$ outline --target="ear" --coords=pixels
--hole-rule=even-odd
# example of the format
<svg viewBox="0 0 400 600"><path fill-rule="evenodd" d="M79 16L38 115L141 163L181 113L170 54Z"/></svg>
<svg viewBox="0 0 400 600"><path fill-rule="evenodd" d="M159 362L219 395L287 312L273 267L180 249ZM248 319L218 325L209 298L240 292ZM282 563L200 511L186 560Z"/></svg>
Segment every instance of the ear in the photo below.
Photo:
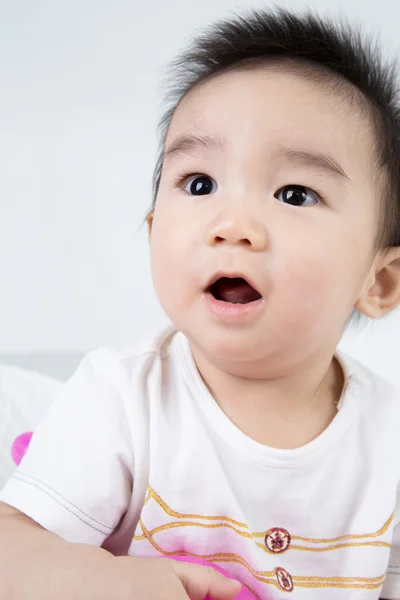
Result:
<svg viewBox="0 0 400 600"><path fill-rule="evenodd" d="M400 247L384 249L378 253L375 259L365 283L364 289L354 307L361 313L371 318L378 318L387 314L396 308L400 303Z"/></svg>
<svg viewBox="0 0 400 600"><path fill-rule="evenodd" d="M148 229L148 233L149 239L151 236L152 228L154 216L154 214L152 210L147 216L146 219L146 221Z"/></svg>

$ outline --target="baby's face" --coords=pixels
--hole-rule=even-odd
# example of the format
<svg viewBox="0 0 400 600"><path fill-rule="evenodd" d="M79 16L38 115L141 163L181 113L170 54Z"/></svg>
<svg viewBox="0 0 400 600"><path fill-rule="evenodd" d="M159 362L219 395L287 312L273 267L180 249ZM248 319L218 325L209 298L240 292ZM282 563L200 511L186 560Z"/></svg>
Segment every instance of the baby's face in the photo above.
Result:
<svg viewBox="0 0 400 600"><path fill-rule="evenodd" d="M156 291L164 309L171 319L208 358L241 365L242 374L256 365L275 371L305 361L317 353L334 351L345 324L358 298L371 265L379 209L378 192L373 183L373 144L366 121L348 102L301 75L264 68L253 71L233 72L221 75L197 87L182 101L173 118L165 145L166 154L151 232L152 269Z"/></svg>

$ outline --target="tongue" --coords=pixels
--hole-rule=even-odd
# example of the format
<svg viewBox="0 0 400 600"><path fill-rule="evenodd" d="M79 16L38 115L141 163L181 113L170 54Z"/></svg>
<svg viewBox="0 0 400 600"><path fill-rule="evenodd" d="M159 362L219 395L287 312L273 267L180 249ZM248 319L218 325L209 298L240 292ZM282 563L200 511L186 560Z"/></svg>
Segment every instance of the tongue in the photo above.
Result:
<svg viewBox="0 0 400 600"><path fill-rule="evenodd" d="M239 278L220 278L212 287L212 292L216 298L225 302L236 304L245 304L257 300L262 296L247 282L243 279Z"/></svg>

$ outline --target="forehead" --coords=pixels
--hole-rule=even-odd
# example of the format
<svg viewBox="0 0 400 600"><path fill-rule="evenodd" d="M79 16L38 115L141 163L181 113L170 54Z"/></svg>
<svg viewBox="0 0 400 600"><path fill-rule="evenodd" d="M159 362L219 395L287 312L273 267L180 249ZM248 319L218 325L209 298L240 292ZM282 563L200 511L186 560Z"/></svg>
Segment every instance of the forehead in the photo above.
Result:
<svg viewBox="0 0 400 600"><path fill-rule="evenodd" d="M328 152L344 165L355 179L370 177L374 161L374 154L370 128L367 118L346 95L335 92L334 82L324 83L324 78L308 77L302 72L296 73L293 68L288 69L264 66L255 69L234 71L220 74L198 85L185 96L174 113L166 139L166 145L176 137L189 134L201 134L215 136L224 141L224 149L235 154L262 151L283 145L313 151Z"/></svg>

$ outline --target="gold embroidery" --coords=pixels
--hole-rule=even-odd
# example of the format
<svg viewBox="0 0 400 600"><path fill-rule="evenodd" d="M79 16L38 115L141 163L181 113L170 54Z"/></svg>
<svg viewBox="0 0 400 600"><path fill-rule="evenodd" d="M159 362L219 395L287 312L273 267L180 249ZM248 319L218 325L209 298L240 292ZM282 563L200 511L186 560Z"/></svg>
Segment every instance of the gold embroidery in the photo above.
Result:
<svg viewBox="0 0 400 600"><path fill-rule="evenodd" d="M192 521L185 521L179 522L175 521L170 523L159 526L149 531L152 536L162 531L170 529L188 527L193 527L210 529L219 528L227 528L232 530L239 535L246 538L251 539L253 538L252 534L248 532L238 530L228 523L200 523ZM291 544L290 550L296 550L316 553L320 552L324 552L351 547L361 547L366 546L390 548L390 544L386 542L374 541L369 542L361 542L336 544L319 548L302 546ZM273 554L263 543L255 542L260 549L269 554ZM146 537L143 533L142 535L135 535L134 538L137 542L142 540ZM294 535L292 539L298 539ZM349 538L352 536L346 536Z"/></svg>
<svg viewBox="0 0 400 600"><path fill-rule="evenodd" d="M375 542L361 542L337 544L319 548L309 547L303 546L299 546L292 544L290 548L292 550L306 551L307 552L318 553L336 550L344 548L359 547L381 547L390 548L390 544L386 542Z"/></svg>
<svg viewBox="0 0 400 600"><path fill-rule="evenodd" d="M378 589L383 583L386 574L380 576L368 578L358 577L340 577L292 576L294 587L313 588L328 587L332 588L355 589ZM261 572L255 570L239 555L228 553L217 553L205 555L184 551L180 551L180 555L203 559L212 562L223 562L221 563L233 562L241 565L259 582L269 585L273 585L279 589L281 587L275 578L277 570ZM144 526L142 521L140 523L144 536L154 548L161 554L166 557L176 555L175 551L166 551L158 545ZM258 597L254 590L250 587L246 586L254 595Z"/></svg>
<svg viewBox="0 0 400 600"><path fill-rule="evenodd" d="M382 527L382 528L377 531L373 533L363 534L345 535L334 538L329 539L309 538L298 536L292 536L292 539L295 539L301 541L320 544L338 542L336 541L352 540L366 538L380 537L382 535L387 531L391 524L394 518L394 512L392 514ZM254 534L256 538L260 534Z"/></svg>
<svg viewBox="0 0 400 600"><path fill-rule="evenodd" d="M143 533L134 535L134 541L147 540L158 553L165 556L175 556L177 551L166 551L155 541L154 537L157 533L171 529L184 527L217 528L228 528L244 538L254 539L255 544L265 552L271 553L264 545L253 538L264 537L266 533L251 533L247 525L226 516L208 516L186 513L178 513L168 506L150 486L145 501L145 505L153 498L167 515L180 519L195 519L199 521L175 521L147 530L142 520L138 521ZM325 552L341 548L369 546L390 548L390 543L379 541L360 541L367 538L375 538L381 536L387 531L393 520L393 514L377 532L366 534L345 535L333 538L309 538L293 535L291 539L315 544L329 544L321 547L310 547L291 544L290 550L298 550L310 552ZM290 576L294 587L311 588L325 588L364 589L373 590L381 587L385 578L385 574L377 577L366 578L360 577L327 577L305 576ZM214 562L228 563L232 562L240 565L246 569L254 579L266 585L272 585L279 589L283 589L279 578L285 570L278 566L272 571L255 571L248 562L239 555L230 553L218 553L203 555L180 550L179 554ZM246 586L253 595L260 600L256 592L251 587ZM212 521L221 521L217 523L204 523L203 520Z"/></svg>
<svg viewBox="0 0 400 600"><path fill-rule="evenodd" d="M291 535L292 543L289 550L295 550L314 553L331 551L348 547L361 547L366 546L390 548L390 543L379 541L374 541L356 542L355 540L380 537L387 531L394 518L394 512L381 528L377 531L373 533L348 535L339 536L334 538L309 538L295 535ZM160 507L170 516L181 519L193 519L213 521L217 520L221 523L205 523L189 521L179 522L174 522L157 527L150 532L152 535L166 529L185 526L207 528L216 528L225 527L230 529L242 537L251 538L264 538L268 531L256 533L251 533L248 526L245 524L225 516L209 516L187 513L180 513L174 510L166 504L156 492L149 485L145 503L146 505L152 497ZM317 548L294 544L293 541L301 541L316 544L328 544L330 545ZM255 542L264 552L271 553L264 543ZM137 541L144 539L143 536L136 536L133 538ZM334 542L354 541L354 543L336 543ZM235 528L234 525L246 530L242 531Z"/></svg>
<svg viewBox="0 0 400 600"><path fill-rule="evenodd" d="M153 498L162 509L170 516L178 518L192 519L215 520L221 521L222 520L235 525L239 527L248 529L248 526L244 523L235 520L229 517L223 516L206 516L197 514L183 513L179 513L170 508L153 489L149 485L148 489L148 493L149 499Z"/></svg>

